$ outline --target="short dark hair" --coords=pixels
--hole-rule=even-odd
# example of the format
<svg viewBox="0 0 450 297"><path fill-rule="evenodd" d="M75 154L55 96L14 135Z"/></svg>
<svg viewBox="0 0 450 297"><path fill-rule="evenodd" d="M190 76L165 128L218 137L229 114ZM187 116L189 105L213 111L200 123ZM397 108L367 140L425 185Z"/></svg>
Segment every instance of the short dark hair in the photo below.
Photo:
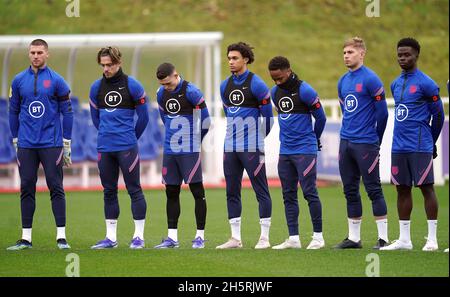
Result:
<svg viewBox="0 0 450 297"><path fill-rule="evenodd" d="M235 43L228 46L227 50L227 54L231 51L239 51L241 54L243 58L248 58L248 60L247 64L251 64L254 60L254 54L252 50L254 48L249 45L249 44L242 42L237 42L239 43Z"/></svg>
<svg viewBox="0 0 450 297"><path fill-rule="evenodd" d="M33 39L35 40L31 41L30 46L44 46L47 51L48 49L48 45L46 41L42 39Z"/></svg>
<svg viewBox="0 0 450 297"><path fill-rule="evenodd" d="M288 69L290 68L290 64L289 60L285 57L281 56L276 56L270 60L268 67L269 71L278 70L283 70Z"/></svg>
<svg viewBox="0 0 450 297"><path fill-rule="evenodd" d="M161 80L173 74L175 70L175 66L173 64L169 63L166 62L158 66L156 73L157 78L160 80Z"/></svg>
<svg viewBox="0 0 450 297"><path fill-rule="evenodd" d="M100 64L101 58L101 57L108 56L111 58L111 62L114 64L117 64L121 62L121 57L122 55L120 51L117 47L113 47L109 46L100 49L97 55L97 63Z"/></svg>
<svg viewBox="0 0 450 297"><path fill-rule="evenodd" d="M420 51L420 46L419 42L416 39L409 37L405 38L403 38L398 42L397 47L397 48L402 47L411 47L416 50L419 55Z"/></svg>

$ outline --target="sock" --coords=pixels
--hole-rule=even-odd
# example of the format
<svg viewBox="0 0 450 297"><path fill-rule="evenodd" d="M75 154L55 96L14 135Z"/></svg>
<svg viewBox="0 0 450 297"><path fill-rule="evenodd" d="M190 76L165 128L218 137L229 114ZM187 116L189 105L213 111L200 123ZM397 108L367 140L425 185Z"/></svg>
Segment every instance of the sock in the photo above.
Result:
<svg viewBox="0 0 450 297"><path fill-rule="evenodd" d="M299 242L300 240L299 235L295 235L293 236L289 236L289 240L292 241Z"/></svg>
<svg viewBox="0 0 450 297"><path fill-rule="evenodd" d="M66 238L65 231L65 227L57 227L57 232L56 239L64 239Z"/></svg>
<svg viewBox="0 0 450 297"><path fill-rule="evenodd" d="M437 220L427 220L428 226L428 233L427 240L431 240L432 241L437 242L437 237L436 233L437 229Z"/></svg>
<svg viewBox="0 0 450 297"><path fill-rule="evenodd" d="M112 241L115 242L117 241L117 220L112 220L108 219L104 221L106 221L106 225L107 231L106 237Z"/></svg>
<svg viewBox="0 0 450 297"><path fill-rule="evenodd" d="M230 221L232 237L240 241L241 239L241 218L239 217L228 220Z"/></svg>
<svg viewBox="0 0 450 297"><path fill-rule="evenodd" d="M178 241L177 233L177 229L168 229L168 237L175 241Z"/></svg>
<svg viewBox="0 0 450 297"><path fill-rule="evenodd" d="M204 230L198 230L197 229L195 238L200 237L203 241L204 239Z"/></svg>
<svg viewBox="0 0 450 297"><path fill-rule="evenodd" d="M376 221L378 233L378 237L386 242L388 242L388 224L387 219L381 219Z"/></svg>
<svg viewBox="0 0 450 297"><path fill-rule="evenodd" d="M400 230L400 235L399 240L406 242L410 242L411 241L410 234L410 220L399 220Z"/></svg>
<svg viewBox="0 0 450 297"><path fill-rule="evenodd" d="M22 239L26 240L31 243L32 241L32 228L22 228Z"/></svg>
<svg viewBox="0 0 450 297"><path fill-rule="evenodd" d="M144 233L145 219L141 219L143 220L134 220L135 226L135 231L133 237L134 238L138 237L143 240L144 240Z"/></svg>
<svg viewBox="0 0 450 297"><path fill-rule="evenodd" d="M321 241L325 240L323 238L323 236L322 232L313 232L313 239L316 239Z"/></svg>
<svg viewBox="0 0 450 297"><path fill-rule="evenodd" d="M360 234L361 220L357 220L351 219L349 217L348 222L349 230L349 234L348 239L355 242L359 242L360 240Z"/></svg>
<svg viewBox="0 0 450 297"><path fill-rule="evenodd" d="M263 238L269 239L269 234L271 222L271 218L270 217L268 218L261 218L260 221L261 229L261 233L260 237L265 237Z"/></svg>

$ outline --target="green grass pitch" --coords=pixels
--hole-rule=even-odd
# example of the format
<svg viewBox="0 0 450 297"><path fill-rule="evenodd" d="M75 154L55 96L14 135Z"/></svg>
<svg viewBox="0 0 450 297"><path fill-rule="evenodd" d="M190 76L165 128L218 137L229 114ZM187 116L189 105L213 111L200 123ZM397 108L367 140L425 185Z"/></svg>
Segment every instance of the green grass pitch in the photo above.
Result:
<svg viewBox="0 0 450 297"><path fill-rule="evenodd" d="M326 249L308 252L305 248L311 239L312 229L306 202L300 197L300 235L303 246L302 250L254 250L260 231L256 199L252 190L243 189L242 237L244 249L215 251L215 246L226 241L231 236L227 217L225 191L221 189L207 190L208 212L206 230L207 244L205 250L193 250L190 243L195 234L194 200L188 190L182 190L179 230L180 248L175 250L156 250L152 248L167 234L166 225L165 194L163 190L145 191L148 207L145 237L147 249L141 250L129 250L128 245L134 230L130 207L130 200L126 192L120 192L120 202L121 212L118 225L119 248L112 250L89 250L90 246L105 236L105 226L103 216L103 201L101 192L67 192L67 238L72 247L71 251L60 251L56 249L55 236L56 232L48 193L38 193L33 232L33 249L16 252L6 251L6 247L14 243L21 235L19 194L0 194L0 276L65 276L67 254L76 253L80 258L80 276L161 276L194 277L213 276L227 277L234 276L349 276L364 277L368 263L366 256L374 252L371 248L375 242L377 234L369 200L362 189L364 215L362 226L362 250L333 251L332 246L341 241L347 234L347 227L345 201L340 186L319 188L323 209L323 220ZM377 252L380 263L380 276L449 276L449 256L442 250L448 247L449 194L447 185L436 189L440 206L439 215L438 236L440 251L431 253L421 251L427 232L427 224L420 191L414 189L414 205L411 232L414 247L414 251ZM274 245L282 242L288 236L280 188L272 188L273 211L270 241ZM398 238L398 221L394 186L383 185L388 207L390 240Z"/></svg>

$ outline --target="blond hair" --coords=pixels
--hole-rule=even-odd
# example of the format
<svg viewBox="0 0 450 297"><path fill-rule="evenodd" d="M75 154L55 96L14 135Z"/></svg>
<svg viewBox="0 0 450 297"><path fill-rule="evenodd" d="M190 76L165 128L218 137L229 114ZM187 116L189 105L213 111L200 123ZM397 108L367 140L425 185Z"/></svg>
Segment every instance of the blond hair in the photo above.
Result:
<svg viewBox="0 0 450 297"><path fill-rule="evenodd" d="M352 46L356 48L359 48L365 51L366 51L366 48L364 40L361 38L356 36L348 39L344 42L343 48L347 47L348 46Z"/></svg>

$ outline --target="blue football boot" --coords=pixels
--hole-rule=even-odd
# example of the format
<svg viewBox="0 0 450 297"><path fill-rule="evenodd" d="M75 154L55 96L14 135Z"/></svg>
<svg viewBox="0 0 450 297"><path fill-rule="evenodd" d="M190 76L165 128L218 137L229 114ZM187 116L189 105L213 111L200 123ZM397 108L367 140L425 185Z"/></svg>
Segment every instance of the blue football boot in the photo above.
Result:
<svg viewBox="0 0 450 297"><path fill-rule="evenodd" d="M205 241L207 241L203 239L199 236L197 237L192 241L193 245L192 243L192 248L197 249L201 249L205 247Z"/></svg>
<svg viewBox="0 0 450 297"><path fill-rule="evenodd" d="M117 241L111 241L110 239L106 238L105 239L98 242L90 248L93 249L103 249L116 248L118 245Z"/></svg>
<svg viewBox="0 0 450 297"><path fill-rule="evenodd" d="M15 245L8 247L7 250L12 251L27 249L31 249L32 247L32 243L26 240L22 239L21 239L17 241Z"/></svg>
<svg viewBox="0 0 450 297"><path fill-rule="evenodd" d="M161 243L160 244L155 246L154 248L159 249L174 248L178 248L179 246L179 245L178 241L175 241L169 237L163 239Z"/></svg>
<svg viewBox="0 0 450 297"><path fill-rule="evenodd" d="M134 237L136 238L133 238L130 244L130 248L133 249L141 249L145 247L145 243L144 240L143 240L138 237Z"/></svg>
<svg viewBox="0 0 450 297"><path fill-rule="evenodd" d="M57 247L60 249L70 249L70 245L67 243L66 239L60 238L61 239L57 239Z"/></svg>

